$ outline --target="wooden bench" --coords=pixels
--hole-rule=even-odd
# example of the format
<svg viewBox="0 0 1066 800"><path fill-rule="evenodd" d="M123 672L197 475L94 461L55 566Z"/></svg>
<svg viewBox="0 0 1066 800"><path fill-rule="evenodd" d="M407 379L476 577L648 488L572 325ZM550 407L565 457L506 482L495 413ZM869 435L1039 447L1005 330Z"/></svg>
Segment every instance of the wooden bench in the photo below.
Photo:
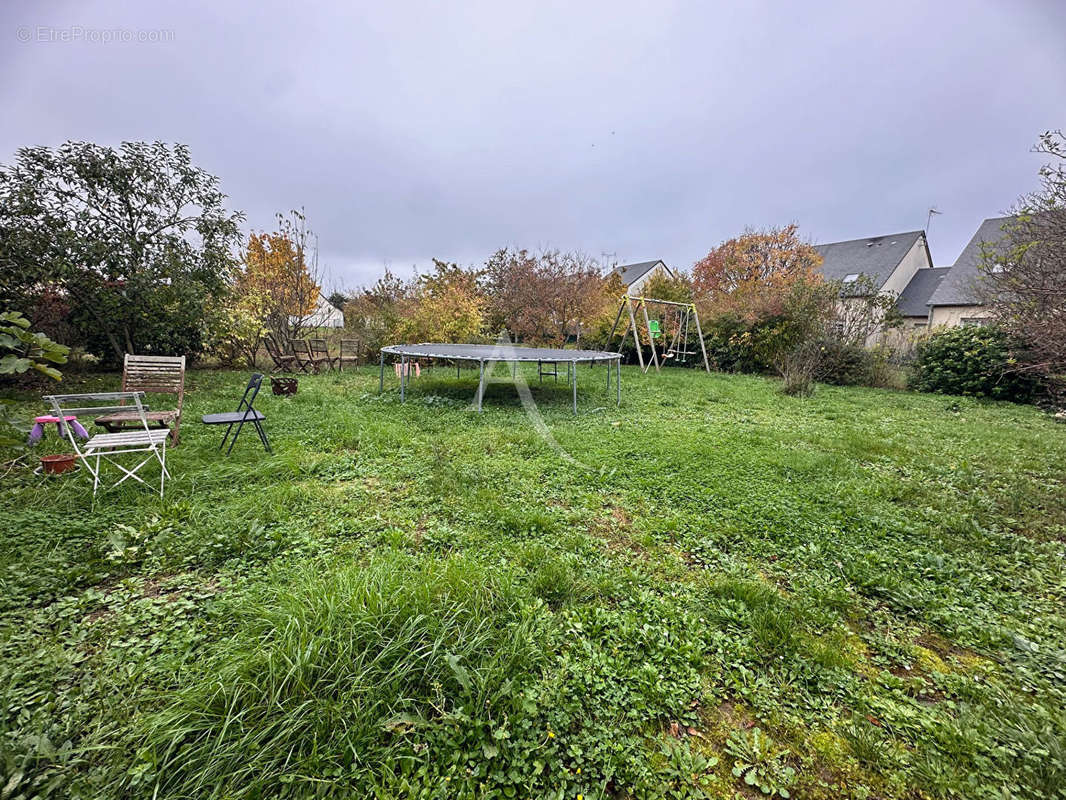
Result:
<svg viewBox="0 0 1066 800"><path fill-rule="evenodd" d="M139 392L177 395L176 408L165 410L143 410L143 418L160 428L170 428L171 443L175 446L179 443L179 434L184 391L185 357L157 356L125 354L121 392ZM134 428L143 428L142 416L132 408L130 412L113 412L96 418L94 422L110 432L117 432Z"/></svg>

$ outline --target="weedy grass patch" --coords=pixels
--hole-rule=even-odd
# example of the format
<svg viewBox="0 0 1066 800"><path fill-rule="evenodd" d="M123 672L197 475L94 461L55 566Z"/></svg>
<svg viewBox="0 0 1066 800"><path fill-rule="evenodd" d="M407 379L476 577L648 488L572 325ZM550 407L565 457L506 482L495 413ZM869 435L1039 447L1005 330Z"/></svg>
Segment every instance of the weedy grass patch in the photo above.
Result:
<svg viewBox="0 0 1066 800"><path fill-rule="evenodd" d="M246 377L232 372L189 372L182 445L170 452L166 499L126 484L93 500L84 475L45 480L18 463L4 474L0 549L0 797L557 797L561 798L942 797L1065 798L1066 788L1066 431L1033 408L983 400L826 386L809 398L786 397L770 379L669 370L655 377L623 368L623 406L607 402L603 368L582 368L582 413L572 417L567 387L532 383L540 414L569 462L536 433L510 386L490 383L482 416L470 409L474 379L434 370L413 381L406 405L392 387L378 397L376 369L302 377L295 397L260 396L275 454L265 455L254 436L242 436L230 457L218 454L216 432L196 425L198 415L230 406ZM116 386L116 376L71 377L69 391ZM39 411L31 396L21 395L15 408L28 417Z"/></svg>

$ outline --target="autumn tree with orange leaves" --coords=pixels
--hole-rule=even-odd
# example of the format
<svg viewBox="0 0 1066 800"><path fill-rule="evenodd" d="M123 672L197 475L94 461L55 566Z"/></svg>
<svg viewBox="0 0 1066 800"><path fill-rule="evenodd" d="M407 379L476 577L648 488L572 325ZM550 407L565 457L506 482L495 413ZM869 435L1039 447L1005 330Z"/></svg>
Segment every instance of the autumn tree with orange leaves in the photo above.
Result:
<svg viewBox="0 0 1066 800"><path fill-rule="evenodd" d="M483 323L484 299L478 287L478 272L465 269L456 264L434 259L434 271L417 277L409 294L408 314L398 327L397 333L406 342L432 341L447 342L468 342L480 335Z"/></svg>
<svg viewBox="0 0 1066 800"><path fill-rule="evenodd" d="M818 270L822 260L813 246L799 238L795 224L780 228L757 231L750 230L721 244L693 266L692 281L702 316L707 320L708 345L720 366L745 370L773 369L784 378L786 393L806 394L828 366L825 343L831 338L840 288L824 280Z"/></svg>
<svg viewBox="0 0 1066 800"><path fill-rule="evenodd" d="M746 230L741 236L725 241L696 263L692 270L693 289L704 313L710 316L725 313L732 313L750 322L783 309L783 297L790 285L799 281L820 281L818 269L823 260L813 246L798 236L796 225L791 224L784 227L761 230Z"/></svg>
<svg viewBox="0 0 1066 800"><path fill-rule="evenodd" d="M300 337L307 319L315 309L320 290L317 263L317 240L307 224L303 211L292 211L288 217L278 214L278 231L250 234L243 258L243 269L235 282L235 300L243 311L260 320L265 328L265 335L271 337L282 351L289 340Z"/></svg>

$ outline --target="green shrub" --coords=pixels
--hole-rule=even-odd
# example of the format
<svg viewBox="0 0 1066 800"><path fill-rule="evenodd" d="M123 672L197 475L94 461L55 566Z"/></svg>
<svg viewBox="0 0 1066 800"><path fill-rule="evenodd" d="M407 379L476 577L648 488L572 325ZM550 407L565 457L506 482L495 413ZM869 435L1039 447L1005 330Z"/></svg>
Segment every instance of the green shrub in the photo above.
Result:
<svg viewBox="0 0 1066 800"><path fill-rule="evenodd" d="M873 354L862 346L837 340L824 341L825 359L821 379L826 383L845 386L871 385L874 379L875 361Z"/></svg>
<svg viewBox="0 0 1066 800"><path fill-rule="evenodd" d="M734 314L725 313L711 317L703 325L706 349L713 366L719 370L726 372L763 373L770 371L771 366L762 356L757 346L764 337L762 332L763 324L759 322L749 322Z"/></svg>
<svg viewBox="0 0 1066 800"><path fill-rule="evenodd" d="M963 326L935 333L918 345L911 385L918 391L1027 402L1034 398L1037 388L1036 379L1019 371L1017 360L1012 356L1010 342L1006 333L998 327Z"/></svg>

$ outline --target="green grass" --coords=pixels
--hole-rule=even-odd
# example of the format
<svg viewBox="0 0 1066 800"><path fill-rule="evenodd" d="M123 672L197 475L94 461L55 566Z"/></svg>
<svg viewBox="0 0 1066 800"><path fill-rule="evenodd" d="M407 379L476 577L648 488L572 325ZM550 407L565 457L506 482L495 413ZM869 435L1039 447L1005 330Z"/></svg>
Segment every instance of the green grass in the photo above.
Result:
<svg viewBox="0 0 1066 800"><path fill-rule="evenodd" d="M490 385L482 416L470 410L475 380L444 369L421 377L402 406L393 385L378 398L376 369L302 378L295 398L259 397L276 453L268 457L247 429L229 458L215 452L220 431L196 424L200 414L236 405L245 374L190 372L182 445L167 454L173 477L164 499L127 484L92 501L86 475L44 480L17 463L2 478L0 572L0 797L184 798L337 797L683 797L1066 798L1066 429L1030 407L886 391L821 387L811 399L786 398L771 379L671 371L649 377L625 368L621 409L606 393L602 369L581 368L580 415L572 417L565 384L532 387L545 423L574 466L538 435L509 385ZM116 386L115 376L71 377L63 389ZM37 409L23 393L21 413Z"/></svg>

